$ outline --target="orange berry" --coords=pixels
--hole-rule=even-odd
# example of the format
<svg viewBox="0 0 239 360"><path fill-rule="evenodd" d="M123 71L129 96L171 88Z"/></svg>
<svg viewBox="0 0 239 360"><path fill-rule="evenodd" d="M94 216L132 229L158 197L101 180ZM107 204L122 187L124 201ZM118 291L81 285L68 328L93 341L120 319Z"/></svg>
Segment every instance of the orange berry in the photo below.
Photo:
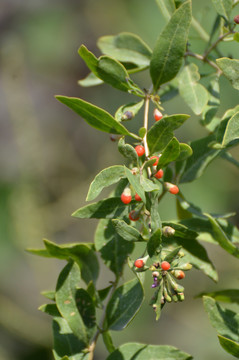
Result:
<svg viewBox="0 0 239 360"><path fill-rule="evenodd" d="M162 271L163 270L165 270L166 271L170 269L170 265L167 261L163 261L161 264Z"/></svg>
<svg viewBox="0 0 239 360"><path fill-rule="evenodd" d="M135 267L140 268L144 267L145 264L143 259L137 259L137 261L136 259L134 263Z"/></svg>
<svg viewBox="0 0 239 360"><path fill-rule="evenodd" d="M162 113L156 108L155 108L153 113L155 121L158 121L162 119L163 117Z"/></svg>
<svg viewBox="0 0 239 360"><path fill-rule="evenodd" d="M139 212L138 212L134 210L132 210L129 214L129 218L131 221L135 221L139 220L140 216Z"/></svg>
<svg viewBox="0 0 239 360"><path fill-rule="evenodd" d="M143 156L145 152L145 148L141 145L137 145L135 148L135 150L136 152L139 157Z"/></svg>
<svg viewBox="0 0 239 360"><path fill-rule="evenodd" d="M135 196L135 200L138 201L142 201L141 197L136 193Z"/></svg>
<svg viewBox="0 0 239 360"><path fill-rule="evenodd" d="M155 159L156 160L155 163L152 164L152 166L157 166L159 159L159 157L157 156L153 156L149 158L151 159Z"/></svg>
<svg viewBox="0 0 239 360"><path fill-rule="evenodd" d="M131 191L129 188L125 188L122 194L121 195L121 201L125 204L129 204L131 201L132 200Z"/></svg>
<svg viewBox="0 0 239 360"><path fill-rule="evenodd" d="M154 174L154 177L158 178L156 179L161 179L163 177L164 173L165 172L161 169L159 170L158 171L158 172Z"/></svg>

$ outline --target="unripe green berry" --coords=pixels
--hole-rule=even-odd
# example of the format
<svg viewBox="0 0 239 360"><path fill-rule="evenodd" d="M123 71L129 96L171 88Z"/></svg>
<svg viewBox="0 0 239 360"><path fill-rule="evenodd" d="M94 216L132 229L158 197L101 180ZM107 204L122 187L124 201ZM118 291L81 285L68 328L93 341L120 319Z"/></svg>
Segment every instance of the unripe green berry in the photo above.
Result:
<svg viewBox="0 0 239 360"><path fill-rule="evenodd" d="M171 228L173 227L168 226L164 226L162 230L163 235L166 237L170 237L174 235L175 233L175 229Z"/></svg>

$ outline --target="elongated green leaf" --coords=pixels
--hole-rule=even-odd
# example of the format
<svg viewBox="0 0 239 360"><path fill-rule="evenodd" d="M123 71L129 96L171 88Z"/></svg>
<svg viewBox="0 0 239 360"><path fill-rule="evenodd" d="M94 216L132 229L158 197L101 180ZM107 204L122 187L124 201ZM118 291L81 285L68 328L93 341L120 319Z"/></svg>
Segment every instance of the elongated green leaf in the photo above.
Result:
<svg viewBox="0 0 239 360"><path fill-rule="evenodd" d="M186 165L185 165L183 173L180 179L180 183L188 182L192 181L196 179L202 175L209 164L223 151L219 149L219 150L208 147L210 143L215 140L214 135L210 135L208 136L197 140L190 143L193 153L186 161Z"/></svg>
<svg viewBox="0 0 239 360"><path fill-rule="evenodd" d="M239 258L239 250L227 237L225 233L218 223L211 215L207 214L205 214L208 218L212 226L214 234L214 238L222 248L232 255L238 258Z"/></svg>
<svg viewBox="0 0 239 360"><path fill-rule="evenodd" d="M180 246L178 247L177 247L173 250L171 251L165 256L164 261L168 261L169 263L174 260L177 255L178 255L179 251L183 248Z"/></svg>
<svg viewBox="0 0 239 360"><path fill-rule="evenodd" d="M74 111L84 119L88 124L97 129L108 133L117 134L128 135L134 137L134 135L130 133L126 128L115 120L109 113L102 109L83 100L78 98L62 96L56 96L56 99L67 106Z"/></svg>
<svg viewBox="0 0 239 360"><path fill-rule="evenodd" d="M112 197L107 199L96 202L89 205L87 205L75 211L72 215L73 217L82 218L98 218L96 219L104 218L113 219L111 218L123 217L123 216L128 214L128 205L126 205L122 202L120 198L116 197ZM134 204L135 203L134 199L130 204Z"/></svg>
<svg viewBox="0 0 239 360"><path fill-rule="evenodd" d="M162 235L161 233L161 229L159 228L152 234L148 242L147 243L147 250L150 257L154 256L156 251L157 250L158 250L161 243L161 239Z"/></svg>
<svg viewBox="0 0 239 360"><path fill-rule="evenodd" d="M157 167L158 169L165 166L171 162L177 159L180 153L180 145L178 141L174 136L171 141L168 144L162 153L162 154L159 159L159 161Z"/></svg>
<svg viewBox="0 0 239 360"><path fill-rule="evenodd" d="M126 167L125 168L125 174L129 181L132 186L137 194L138 194L144 203L146 203L146 199L144 190L141 184L140 183L140 175L133 175L131 171Z"/></svg>
<svg viewBox="0 0 239 360"><path fill-rule="evenodd" d="M144 299L144 294L142 286L138 279L134 279L124 284L115 290L107 306L106 311L106 319L107 327L111 330L115 330L119 331L126 327L136 314L139 310L141 306Z"/></svg>
<svg viewBox="0 0 239 360"><path fill-rule="evenodd" d="M89 73L84 79L78 80L78 84L83 87L87 87L99 85L103 83L103 81L97 77L94 73Z"/></svg>
<svg viewBox="0 0 239 360"><path fill-rule="evenodd" d="M120 122L121 121L131 120L140 110L142 107L144 103L144 99L139 102L126 104L127 105L123 105L116 111L115 115L115 119Z"/></svg>
<svg viewBox="0 0 239 360"><path fill-rule="evenodd" d="M150 345L139 343L127 343L122 345L111 354L107 358L106 360L146 360L175 360L188 360L192 359L192 356L172 346L162 345Z"/></svg>
<svg viewBox="0 0 239 360"><path fill-rule="evenodd" d="M238 143L239 137L239 112L236 113L236 114L231 117L227 124L223 138L222 142L222 146L227 146L233 141L237 140Z"/></svg>
<svg viewBox="0 0 239 360"><path fill-rule="evenodd" d="M230 19L230 15L232 8L233 4L233 0L212 0L212 2L218 14L222 16L226 19L228 20Z"/></svg>
<svg viewBox="0 0 239 360"><path fill-rule="evenodd" d="M186 159L192 155L193 154L193 150L192 149L189 145L184 143L180 143L179 146L180 144L180 153L178 157L177 156L176 161L182 161Z"/></svg>
<svg viewBox="0 0 239 360"><path fill-rule="evenodd" d="M174 236L179 237L181 237L185 239L193 239L197 238L198 234L197 232L190 229L188 227L173 221L167 222L169 221L164 221L163 223L162 221L162 226L167 226L172 227L175 231L175 232Z"/></svg>
<svg viewBox="0 0 239 360"><path fill-rule="evenodd" d="M151 192L157 190L161 189L159 184L155 184L153 181L148 179L142 175L140 177L140 183L145 192Z"/></svg>
<svg viewBox="0 0 239 360"><path fill-rule="evenodd" d="M220 335L218 335L218 337L220 344L223 348L225 350L230 354L237 358L239 358L239 343L225 337Z"/></svg>
<svg viewBox="0 0 239 360"><path fill-rule="evenodd" d="M117 182L121 179L125 177L124 167L120 165L116 165L107 168L101 171L95 178L90 185L86 200L89 201L94 200L100 193L103 189L104 188L109 186Z"/></svg>
<svg viewBox="0 0 239 360"><path fill-rule="evenodd" d="M122 273L123 267L126 262L128 257L132 252L134 248L134 243L123 239L116 231L111 221L106 219L100 220L96 229L94 241L95 243L96 250L100 251L102 259L105 263L117 276Z"/></svg>
<svg viewBox="0 0 239 360"><path fill-rule="evenodd" d="M125 141L123 136L119 141L118 144L118 149L121 154L126 158L130 160L132 162L136 164L137 164L138 160L138 156L133 146L129 144L125 144Z"/></svg>
<svg viewBox="0 0 239 360"><path fill-rule="evenodd" d="M239 314L238 314L219 305L215 300L210 297L204 296L203 299L205 309L209 317L212 326L217 330L218 334L228 338L237 342L238 340L239 317Z"/></svg>
<svg viewBox="0 0 239 360"><path fill-rule="evenodd" d="M115 349L114 345L113 344L112 338L109 331L104 331L102 335L104 343L109 353L112 353Z"/></svg>
<svg viewBox="0 0 239 360"><path fill-rule="evenodd" d="M208 93L205 87L197 82L200 80L200 75L198 71L198 67L192 63L186 66L185 66L181 73L179 77L179 92L182 97L187 104L193 111L197 116L202 112L208 101Z"/></svg>
<svg viewBox="0 0 239 360"><path fill-rule="evenodd" d="M136 228L132 226L127 224L125 221L117 219L113 219L112 222L114 226L117 233L124 239L128 241L144 241L140 233Z"/></svg>
<svg viewBox="0 0 239 360"><path fill-rule="evenodd" d="M235 89L239 90L239 60L235 59L232 59L224 57L225 58L220 58L216 60L217 64L222 71L226 78L230 81L232 85Z"/></svg>
<svg viewBox="0 0 239 360"><path fill-rule="evenodd" d="M159 213L158 197L159 195L157 192L153 192L151 195L151 199L150 200L151 204L150 208L151 224L151 229L153 233L157 231L159 228L162 229L161 219Z"/></svg>
<svg viewBox="0 0 239 360"><path fill-rule="evenodd" d="M150 73L154 86L155 91L163 84L173 79L177 74L181 67L184 54L186 47L187 38L190 25L191 21L191 1L187 1L177 10L174 13L166 26L160 35L155 47L150 64Z"/></svg>
<svg viewBox="0 0 239 360"><path fill-rule="evenodd" d="M78 265L73 262L67 264L59 276L57 284L55 297L57 306L61 314L65 319L70 327L75 336L77 336L83 344L88 345L89 340L89 336L88 332L81 315L79 311L76 297L77 291L77 287L81 279L80 269L79 269ZM92 320L92 328L94 331L95 324Z"/></svg>
<svg viewBox="0 0 239 360"><path fill-rule="evenodd" d="M212 298L217 301L220 301L228 303L235 303L239 304L239 290L237 289L229 289L225 290L221 290L213 292L206 293L202 293L197 296L198 297L207 296Z"/></svg>
<svg viewBox="0 0 239 360"><path fill-rule="evenodd" d="M166 20L169 21L169 20L171 16L174 12L176 9L175 5L174 0L156 0L156 2L161 12Z"/></svg>
<svg viewBox="0 0 239 360"><path fill-rule="evenodd" d="M149 62L151 57L152 51L141 38L136 35L131 33L124 32L114 36L104 36L100 38L97 43L98 46L103 53L109 55L122 62L130 63L134 64L139 67L145 67L149 66Z"/></svg>
<svg viewBox="0 0 239 360"><path fill-rule="evenodd" d="M185 114L178 114L165 117L167 116L164 117L159 121L154 124L149 130L147 134L147 138L148 144L150 151L152 154L163 150L171 140L173 137L173 131L180 127L190 116Z"/></svg>
<svg viewBox="0 0 239 360"><path fill-rule="evenodd" d="M82 278L88 284L92 279L94 282L97 280L99 273L99 266L96 254L92 249L92 244L88 244L78 243L74 244L58 245L48 240L44 240L45 245L49 256L70 261L68 260L73 259L80 266Z"/></svg>
<svg viewBox="0 0 239 360"><path fill-rule="evenodd" d="M72 360L89 360L89 355L85 353L85 346L79 340L72 332L67 322L64 318L59 317L55 317L53 320L54 347L53 351L54 359L57 360L67 359Z"/></svg>

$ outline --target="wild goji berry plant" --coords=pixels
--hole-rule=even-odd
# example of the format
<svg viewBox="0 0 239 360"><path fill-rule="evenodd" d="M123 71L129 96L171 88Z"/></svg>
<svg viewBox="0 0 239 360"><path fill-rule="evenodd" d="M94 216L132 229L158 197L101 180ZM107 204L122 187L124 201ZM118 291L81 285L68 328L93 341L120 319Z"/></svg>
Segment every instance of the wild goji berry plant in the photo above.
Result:
<svg viewBox="0 0 239 360"><path fill-rule="evenodd" d="M191 359L192 356L173 346L127 343L115 348L110 332L123 330L135 316L140 309L144 299L144 278L149 275L152 279L150 303L158 321L164 307L173 302L184 301L184 286L177 282L185 277L185 272L193 267L200 270L212 280L217 281L217 273L203 245L198 239L200 233L208 233L219 246L233 256L239 258L239 250L236 245L239 240L239 230L227 220L229 214L206 214L188 200L179 188L182 183L192 182L203 174L206 168L214 159L221 157L238 167L238 163L228 151L239 142L239 108L228 109L222 117L217 116L220 99L219 77L224 75L235 89L239 90L239 60L221 55L220 44L225 41L238 41L239 34L236 30L238 15L234 19L232 14L239 2L234 0L212 0L211 5L215 11L215 21L209 36L192 15L191 0L157 0L158 5L167 22L157 41L153 50L137 35L126 33L101 37L97 44L103 55L98 58L83 45L79 48L79 54L91 71L89 75L79 83L83 86L92 86L104 83L129 94L129 102L119 107L114 116L102 109L82 99L64 96L56 96L57 100L71 109L95 129L111 134L111 139L118 142L118 150L125 159L127 165L113 165L101 171L90 184L86 201L94 201L103 189L113 184L117 184L114 191L106 198L81 207L72 214L75 218L100 219L95 234L94 242L59 245L45 239L45 250L28 250L37 255L67 260L67 264L59 275L55 291L45 292L45 296L54 302L42 306L41 310L53 317L54 348L53 352L55 360L93 360L97 341L101 335L109 353L106 360L155 359ZM239 358L239 344L238 339L239 315L222 307L217 301L238 302L239 290L229 289L204 295L203 301L212 324L216 328L221 346L230 354ZM188 114L165 114L164 103L178 93L197 116L208 135L188 143L182 143L173 132L190 119ZM163 212L159 211L160 202L165 195L176 201L178 219L163 221ZM99 266L96 252L114 275L114 280L105 288L100 289L97 285ZM141 88L136 82L138 72L149 71L152 84L149 88ZM204 50L202 54L195 51L191 28L204 40ZM129 131L126 126L126 121L138 121L138 133ZM132 270L132 280L124 282L122 276L126 266ZM149 128L149 117L155 120ZM202 73L204 82L199 82ZM133 251L139 255L133 258ZM144 108L144 116L139 112Z"/></svg>

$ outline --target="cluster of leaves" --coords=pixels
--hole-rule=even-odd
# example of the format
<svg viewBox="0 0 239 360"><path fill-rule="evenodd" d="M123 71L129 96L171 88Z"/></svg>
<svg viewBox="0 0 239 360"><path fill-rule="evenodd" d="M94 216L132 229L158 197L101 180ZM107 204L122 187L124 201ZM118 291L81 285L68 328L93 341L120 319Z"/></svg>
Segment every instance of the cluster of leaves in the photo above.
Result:
<svg viewBox="0 0 239 360"><path fill-rule="evenodd" d="M164 259L180 269L186 262L203 272L213 280L217 282L217 271L208 256L205 248L197 238L217 244L230 254L239 258L239 250L236 245L239 241L239 230L227 220L232 214L207 214L186 199L181 191L176 195L169 194L167 184L179 184L190 182L202 175L208 165L217 157L221 157L239 167L238 163L228 151L239 142L239 108L229 109L220 119L217 115L220 99L219 77L223 74L228 78L234 88L239 89L238 65L239 60L218 56L220 41L238 41L239 36L231 19L231 12L238 2L231 0L211 0L217 13L211 36L207 35L192 16L191 0L157 0L158 5L167 22L157 41L153 52L139 36L129 33L101 37L97 44L103 55L98 58L83 45L79 48L79 54L91 71L87 77L79 82L81 86L91 86L106 83L119 90L139 98L139 100L122 105L113 116L104 110L82 99L63 96L55 97L79 115L90 125L96 129L113 135L118 140L118 150L125 157L127 165L115 165L101 171L90 184L86 201L94 201L104 188L117 183L115 190L107 198L82 207L73 213L74 217L100 219L95 234L94 244L75 243L60 246L45 239L44 250L28 250L37 255L67 260L67 264L60 274L55 291L43 293L54 302L39 308L53 317L54 347L53 353L56 360L92 359L97 339L101 334L109 354L107 360L128 359L191 359L191 356L171 346L158 346L130 343L115 348L110 335L111 330L118 331L124 329L138 312L144 300L144 278L146 271L155 270L155 264L159 267ZM221 307L216 300L238 301L238 290L227 290L216 293L207 294L203 300L213 326L217 329L220 343L226 351L239 358L238 327L238 315ZM183 125L190 116L185 114L165 115L148 130L149 102L163 112L162 103L179 94L195 114L200 116L200 122L209 135L187 144L181 143L175 136L174 131ZM160 221L159 203L164 196L175 196L178 218L169 222ZM105 264L116 276L107 288L98 289L96 284L99 268L96 252L100 255ZM188 44L188 37L191 24L206 43L206 49L203 55L193 53ZM160 284L153 301L157 320L167 299L162 286L171 275L162 271L163 280ZM152 87L148 90L142 89L129 76L147 70L151 73ZM143 123L136 134L131 132L123 125L124 120L141 119L140 111L144 105ZM137 193L142 201L132 200L128 205L122 202L121 195L125 188L130 188L133 195ZM131 267L133 280L119 285L125 266ZM146 265L138 269L130 258L134 249L144 261ZM190 60L201 61L206 70L204 76L208 85L200 84L200 67ZM133 145L144 145L145 154L140 158ZM129 214L133 210L139 215L139 221L130 221ZM157 179L154 175L161 168L164 172L164 179ZM174 230L169 238L164 231L165 226ZM96 320L96 308L102 311L101 321ZM155 159L149 159L153 156L158 156L158 164L154 166ZM134 143L125 143L125 137L131 138ZM171 282L171 288L179 289ZM183 251L182 261L178 258Z"/></svg>

